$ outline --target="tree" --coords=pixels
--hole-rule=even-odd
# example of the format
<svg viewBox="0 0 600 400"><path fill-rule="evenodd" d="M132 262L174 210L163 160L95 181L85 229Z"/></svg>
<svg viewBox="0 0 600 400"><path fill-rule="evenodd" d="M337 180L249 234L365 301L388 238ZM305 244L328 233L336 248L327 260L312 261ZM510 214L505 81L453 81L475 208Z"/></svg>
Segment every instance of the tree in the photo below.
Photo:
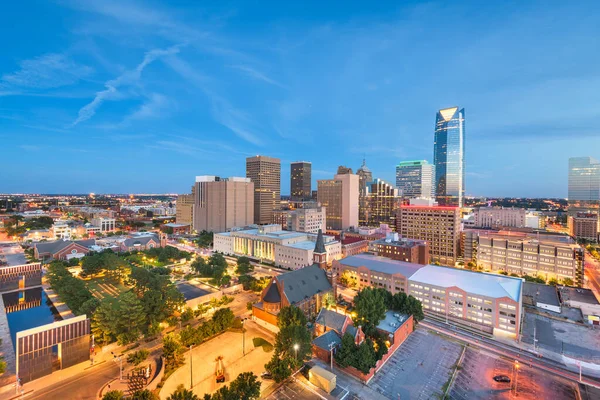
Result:
<svg viewBox="0 0 600 400"><path fill-rule="evenodd" d="M354 365L357 369L366 374L370 371L371 368L375 367L377 360L374 348L373 343L370 338L366 338L358 347L356 354L356 364Z"/></svg>
<svg viewBox="0 0 600 400"><path fill-rule="evenodd" d="M190 390L184 388L183 384L180 384L177 388L167 399L168 400L199 400L198 396L196 395Z"/></svg>
<svg viewBox="0 0 600 400"><path fill-rule="evenodd" d="M343 368L347 367L355 363L356 353L357 347L355 343L354 338L350 333L346 333L342 338L341 344L334 357L338 365Z"/></svg>
<svg viewBox="0 0 600 400"><path fill-rule="evenodd" d="M231 327L235 318L234 313L228 308L223 308L216 311L213 315L212 320L216 327L220 331L225 330Z"/></svg>
<svg viewBox="0 0 600 400"><path fill-rule="evenodd" d="M133 352L127 355L127 362L136 366L140 364L144 361L145 361L149 354L149 351L145 349L141 349L141 350Z"/></svg>
<svg viewBox="0 0 600 400"><path fill-rule="evenodd" d="M138 339L146 327L146 318L143 305L133 292L123 292L118 298L116 318L117 322L117 337L120 344L124 344L132 342Z"/></svg>
<svg viewBox="0 0 600 400"><path fill-rule="evenodd" d="M116 338L116 333L113 304L115 299L105 297L95 311L92 318L91 329L95 339L99 343L111 343Z"/></svg>
<svg viewBox="0 0 600 400"><path fill-rule="evenodd" d="M82 271L88 275L92 276L101 272L104 266L102 256L98 254L88 256L84 257L82 261Z"/></svg>
<svg viewBox="0 0 600 400"><path fill-rule="evenodd" d="M265 365L265 369L271 374L275 382L279 383L291 376L292 372L291 358L288 357L282 358L276 353L274 353L270 361Z"/></svg>
<svg viewBox="0 0 600 400"><path fill-rule="evenodd" d="M204 258L199 256L192 262L191 267L194 271L202 276L212 276L212 267L208 264Z"/></svg>
<svg viewBox="0 0 600 400"><path fill-rule="evenodd" d="M236 273L239 275L245 275L254 270L254 266L250 263L250 259L247 257L241 256L243 257L238 258L237 262Z"/></svg>
<svg viewBox="0 0 600 400"><path fill-rule="evenodd" d="M182 364L183 360L183 356L182 354L183 350L182 346L172 334L164 336L163 343L163 355L165 362L166 368L170 369L174 369L178 367Z"/></svg>
<svg viewBox="0 0 600 400"><path fill-rule="evenodd" d="M548 282L549 285L553 286L557 286L558 284L558 280L555 278L551 278Z"/></svg>
<svg viewBox="0 0 600 400"><path fill-rule="evenodd" d="M103 395L102 400L122 400L125 398L123 392L119 390L112 390L107 392Z"/></svg>
<svg viewBox="0 0 600 400"><path fill-rule="evenodd" d="M260 388L261 384L257 377L254 373L250 372L242 372L230 385L230 390L235 397L233 398L239 399L250 400L259 399L260 395Z"/></svg>
<svg viewBox="0 0 600 400"><path fill-rule="evenodd" d="M358 281L356 275L351 272L352 271L346 270L341 274L340 281L344 286L351 288L355 288L358 284Z"/></svg>
<svg viewBox="0 0 600 400"><path fill-rule="evenodd" d="M562 281L565 286L573 286L574 284L573 280L570 278L563 278Z"/></svg>
<svg viewBox="0 0 600 400"><path fill-rule="evenodd" d="M101 301L94 297L90 299L89 299L82 304L79 309L80 314L82 315L86 315L89 317L91 317L99 306Z"/></svg>
<svg viewBox="0 0 600 400"><path fill-rule="evenodd" d="M131 400L159 400L159 397L156 395L151 391L147 389L146 389L135 392L131 398Z"/></svg>
<svg viewBox="0 0 600 400"><path fill-rule="evenodd" d="M357 315L356 318L358 325L362 325L366 334L370 335L381 320L385 318L386 306L384 294L383 292L377 289L367 287L358 292L354 299L355 309Z"/></svg>

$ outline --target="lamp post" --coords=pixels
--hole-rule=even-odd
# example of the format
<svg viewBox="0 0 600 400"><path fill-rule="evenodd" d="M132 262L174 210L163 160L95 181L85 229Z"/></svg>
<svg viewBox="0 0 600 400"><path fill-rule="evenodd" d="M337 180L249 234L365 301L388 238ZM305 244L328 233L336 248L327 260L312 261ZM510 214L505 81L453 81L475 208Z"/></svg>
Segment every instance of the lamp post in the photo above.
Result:
<svg viewBox="0 0 600 400"><path fill-rule="evenodd" d="M121 383L122 379L122 375L123 371L122 366L122 357L120 356L115 355L114 352L110 352L113 356L113 362L117 363L118 360L119 364L119 380Z"/></svg>
<svg viewBox="0 0 600 400"><path fill-rule="evenodd" d="M243 342L243 356L245 356L245 330L244 325L247 318L242 318L244 319L241 319L242 326Z"/></svg>
<svg viewBox="0 0 600 400"><path fill-rule="evenodd" d="M517 360L515 360L514 369L515 367L515 397L519 396L518 395L518 371L520 367L519 361Z"/></svg>
<svg viewBox="0 0 600 400"><path fill-rule="evenodd" d="M297 354L299 347L299 346L296 342L293 347L295 351L295 357L297 360Z"/></svg>
<svg viewBox="0 0 600 400"><path fill-rule="evenodd" d="M192 351L193 345L188 346L190 347L190 391L193 387L193 366L192 355Z"/></svg>

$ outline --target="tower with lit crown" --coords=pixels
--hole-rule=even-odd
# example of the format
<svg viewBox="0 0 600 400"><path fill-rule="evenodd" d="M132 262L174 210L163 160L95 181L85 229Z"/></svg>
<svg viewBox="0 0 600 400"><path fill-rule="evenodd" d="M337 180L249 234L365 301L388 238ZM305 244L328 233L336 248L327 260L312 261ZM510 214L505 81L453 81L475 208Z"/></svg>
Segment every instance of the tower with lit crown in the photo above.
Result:
<svg viewBox="0 0 600 400"><path fill-rule="evenodd" d="M435 192L438 203L443 206L457 206L462 207L465 193L465 115L464 108L460 110L457 106L437 111L434 139Z"/></svg>

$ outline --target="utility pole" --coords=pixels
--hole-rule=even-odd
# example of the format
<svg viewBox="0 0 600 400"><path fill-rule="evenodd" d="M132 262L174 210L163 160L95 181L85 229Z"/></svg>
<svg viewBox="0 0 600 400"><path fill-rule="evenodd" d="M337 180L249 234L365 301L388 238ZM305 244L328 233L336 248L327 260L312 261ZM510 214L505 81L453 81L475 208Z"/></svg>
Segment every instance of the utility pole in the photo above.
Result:
<svg viewBox="0 0 600 400"><path fill-rule="evenodd" d="M193 346L191 344L190 347L190 389L194 388L193 387L193 367L192 354L192 350Z"/></svg>
<svg viewBox="0 0 600 400"><path fill-rule="evenodd" d="M113 362L119 362L119 380L121 383L122 379L122 375L123 371L122 366L122 357L120 356L115 355L114 352L110 352L113 356Z"/></svg>

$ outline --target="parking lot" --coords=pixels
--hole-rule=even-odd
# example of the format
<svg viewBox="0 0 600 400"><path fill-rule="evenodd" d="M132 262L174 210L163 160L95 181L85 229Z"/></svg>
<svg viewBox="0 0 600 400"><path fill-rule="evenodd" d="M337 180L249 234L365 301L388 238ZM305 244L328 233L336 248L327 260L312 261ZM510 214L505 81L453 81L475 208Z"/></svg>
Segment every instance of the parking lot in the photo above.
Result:
<svg viewBox="0 0 600 400"><path fill-rule="evenodd" d="M467 348L465 355L449 393L449 398L455 400L488 399L511 399L516 396L521 399L553 399L557 400L576 399L577 386L540 371L532 369L529 365L519 363L518 373L514 368L514 361L495 356L477 349ZM493 376L506 375L511 379L511 383L502 383L494 381Z"/></svg>
<svg viewBox="0 0 600 400"><path fill-rule="evenodd" d="M321 400L321 397L311 392L306 386L294 380L284 384L274 392L264 399L271 400L288 400L292 399L305 400Z"/></svg>
<svg viewBox="0 0 600 400"><path fill-rule="evenodd" d="M462 351L462 346L455 342L447 340L422 328L418 328L409 337L370 382L368 385L389 399L423 399L441 398L443 394L442 389L454 371L454 367Z"/></svg>
<svg viewBox="0 0 600 400"><path fill-rule="evenodd" d="M526 311L523 326L523 332L522 339L524 343L533 344L534 340L534 332L537 342L537 346L543 350L548 350L558 354L564 354L570 357L597 363L600 363L600 335L597 331L585 326L569 323L528 312Z"/></svg>

